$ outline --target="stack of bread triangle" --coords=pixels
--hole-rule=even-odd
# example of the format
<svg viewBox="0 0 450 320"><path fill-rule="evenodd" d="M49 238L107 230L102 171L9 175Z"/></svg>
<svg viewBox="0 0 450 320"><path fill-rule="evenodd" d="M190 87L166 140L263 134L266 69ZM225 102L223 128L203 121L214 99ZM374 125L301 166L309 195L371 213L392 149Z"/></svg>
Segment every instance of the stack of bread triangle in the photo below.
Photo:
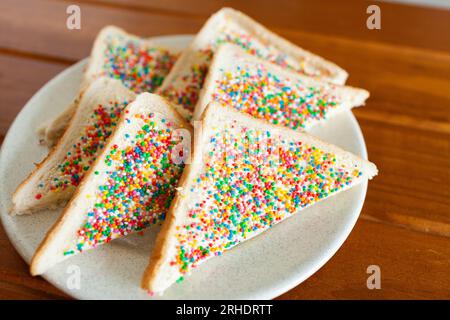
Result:
<svg viewBox="0 0 450 320"><path fill-rule="evenodd" d="M148 267L143 266L142 289L160 294L211 258L222 255L235 246L260 234L304 209L322 201L332 201L335 195L375 177L377 169L373 163L310 135L308 131L316 125L326 126L330 118L364 104L370 94L365 90L344 85L348 75L342 68L281 38L241 12L225 7L213 15L176 60L176 54L158 46L150 39L139 38L115 27L106 27L98 35L80 86L80 93L70 106L40 131L43 139L52 148L49 154L19 186L13 196L12 213L21 214L62 207L62 211L36 251L31 263L31 274L42 275L56 264L75 255L156 224L164 224L151 251Z"/></svg>

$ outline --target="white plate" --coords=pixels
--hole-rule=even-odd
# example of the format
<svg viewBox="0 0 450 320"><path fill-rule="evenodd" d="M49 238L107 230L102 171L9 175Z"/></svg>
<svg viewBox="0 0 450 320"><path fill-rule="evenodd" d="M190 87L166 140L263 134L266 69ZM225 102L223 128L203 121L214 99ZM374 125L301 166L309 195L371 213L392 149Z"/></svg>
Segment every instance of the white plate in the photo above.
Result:
<svg viewBox="0 0 450 320"><path fill-rule="evenodd" d="M147 264L149 255L159 228L149 228L143 236L135 234L66 260L45 274L44 278L67 294L80 299L150 299L154 298L171 299L269 299L282 294L308 278L330 259L346 239L356 222L363 204L367 187L365 183L303 211L258 237L239 246L222 256L210 260L196 270L180 284L175 284L160 297L149 297L139 286L141 276ZM75 97L86 59L65 70L49 82L33 96L14 121L3 143L0 156L0 186L1 218L5 229L13 245L24 259L29 262L35 250L47 231L59 215L59 211L49 211L27 216L8 216L8 210L11 205L11 195L20 182L31 172L34 163L41 161L48 151L39 145L35 131L45 120L58 114ZM315 129L314 134L351 152L367 157L364 140L357 122L350 111L331 120L326 126ZM156 38L162 43L178 49L185 48L192 36L169 36ZM69 288L74 275L79 271L81 276L80 288Z"/></svg>

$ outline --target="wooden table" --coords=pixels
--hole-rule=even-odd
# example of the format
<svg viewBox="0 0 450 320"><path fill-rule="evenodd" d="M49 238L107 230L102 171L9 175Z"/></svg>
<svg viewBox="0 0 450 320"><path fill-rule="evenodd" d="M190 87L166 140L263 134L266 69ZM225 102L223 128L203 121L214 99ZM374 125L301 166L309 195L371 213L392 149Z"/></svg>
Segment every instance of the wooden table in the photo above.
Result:
<svg viewBox="0 0 450 320"><path fill-rule="evenodd" d="M280 297L286 299L356 298L417 299L450 298L450 11L381 3L381 30L369 30L366 26L366 8L373 2L349 1L317 1L261 0L257 1L226 1L226 5L242 10L295 43L339 64L350 73L349 84L365 88L372 93L366 107L354 111L365 137L370 157L378 166L380 173L370 184L366 201L360 218L349 238L335 256L320 270L305 282ZM98 29L108 24L115 24L141 36L195 33L210 14L224 5L221 1L196 0L150 1L129 0L79 1L57 1L41 0L31 1L1 0L0 5L0 85L1 94L0 143L14 118L30 97L45 83L65 68L88 55ZM4 231L0 228L0 299L59 299L68 297L43 279L30 277L28 267L13 248ZM67 30L66 25L66 7L74 2L81 7L81 30ZM368 265L378 265L381 269L381 290L369 290L366 286Z"/></svg>

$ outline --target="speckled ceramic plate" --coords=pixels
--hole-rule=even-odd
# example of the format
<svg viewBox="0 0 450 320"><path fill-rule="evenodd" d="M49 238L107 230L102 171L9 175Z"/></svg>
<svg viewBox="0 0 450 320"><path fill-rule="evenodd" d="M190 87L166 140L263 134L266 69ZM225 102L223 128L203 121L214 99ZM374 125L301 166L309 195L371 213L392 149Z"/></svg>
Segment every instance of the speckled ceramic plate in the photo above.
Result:
<svg viewBox="0 0 450 320"><path fill-rule="evenodd" d="M139 286L141 276L147 264L149 255L159 228L150 228L142 235L135 234L66 260L43 275L51 283L73 297L83 299L271 299L296 286L309 277L328 261L344 242L355 224L363 204L367 187L365 183L305 210L258 237L238 246L220 257L209 260L182 283L175 284L160 297L149 297ZM10 129L3 143L0 156L0 184L1 218L5 229L12 243L23 258L29 262L35 250L47 231L57 218L61 211L49 211L27 216L9 216L8 211L11 205L11 195L20 182L31 172L34 163L41 161L47 152L46 148L39 146L35 131L45 120L58 114L75 97L86 59L62 72L36 93L19 114ZM366 158L365 142L357 122L350 111L331 120L326 127L319 127L312 133L328 141ZM156 39L162 43L176 49L183 49L188 43L192 36L169 36ZM79 288L71 286L72 276L79 271L80 277Z"/></svg>

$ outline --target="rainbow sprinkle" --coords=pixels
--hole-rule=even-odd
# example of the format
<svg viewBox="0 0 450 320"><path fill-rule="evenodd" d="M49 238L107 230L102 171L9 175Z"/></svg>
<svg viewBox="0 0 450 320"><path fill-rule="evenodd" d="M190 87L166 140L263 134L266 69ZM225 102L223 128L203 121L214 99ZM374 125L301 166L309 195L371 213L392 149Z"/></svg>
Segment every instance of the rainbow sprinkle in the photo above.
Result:
<svg viewBox="0 0 450 320"><path fill-rule="evenodd" d="M192 113L195 106L207 72L210 64L213 53L222 43L232 43L239 46L249 53L263 59L294 71L311 76L320 76L324 71L306 69L303 61L299 61L298 57L293 58L288 55L269 43L263 42L250 34L236 28L231 24L222 27L215 33L215 37L202 44L202 48L191 57L192 63L185 66L183 71L169 83L165 84L164 88L160 92L164 95L172 102L180 105Z"/></svg>
<svg viewBox="0 0 450 320"><path fill-rule="evenodd" d="M98 188L94 195L87 196L95 198L94 206L86 212L87 220L83 227L78 230L76 248L70 248L63 254L68 255L88 249L136 231L140 231L148 226L163 220L174 195L175 187L185 164L175 164L171 159L172 148L180 142L180 138L176 138L172 136L174 124L166 119L159 119L152 114L135 114L132 120L141 122L140 129L133 137L128 134L124 136L127 146L122 148L114 144L104 159L107 168L103 175L98 171L94 171L104 181ZM131 123L131 118L126 121Z"/></svg>
<svg viewBox="0 0 450 320"><path fill-rule="evenodd" d="M121 35L108 35L105 40L103 71L100 75L105 75L112 78L119 79L129 89L138 93L145 91L153 91L159 87L165 77L172 67L177 57L165 49L150 47L141 41L133 40ZM71 150L66 154L62 163L57 166L51 181L41 182L39 186L39 192L35 195L35 199L40 200L43 193L48 190L54 192L65 190L70 186L76 187L92 164L98 151L103 148L106 140L112 132L121 113L129 101L111 101L106 105L100 105L95 109L90 117L89 123L85 128L78 141L73 144Z"/></svg>
<svg viewBox="0 0 450 320"><path fill-rule="evenodd" d="M267 42L264 42L241 30L234 30L231 28L225 29L224 27L217 37L211 44L211 48L215 51L222 43L232 43L242 48L247 52L260 58L285 68L287 68L297 72L311 76L318 76L317 70L313 71L305 69L304 61L299 61L299 56L294 59L285 52L280 50Z"/></svg>
<svg viewBox="0 0 450 320"><path fill-rule="evenodd" d="M128 103L128 101L110 101L106 104L100 104L94 109L81 134L64 157L61 163L56 166L52 173L52 180L39 183L39 192L34 196L38 200L42 198L42 193L46 191L57 192L63 191L69 187L77 187L87 171L95 160L99 150L103 148L106 140L111 134L118 121L122 111Z"/></svg>
<svg viewBox="0 0 450 320"><path fill-rule="evenodd" d="M340 102L336 96L328 93L319 86L311 87L299 80L294 80L279 77L267 69L264 64L258 63L242 63L242 66L233 67L232 72L221 69L222 75L216 82L212 95L212 99L258 118L266 120L274 124L279 124L293 129L304 128L308 123L325 119L329 110L335 108Z"/></svg>
<svg viewBox="0 0 450 320"><path fill-rule="evenodd" d="M181 76L178 80L182 82L184 86L180 87L173 82L168 84L165 88L161 90L160 94L165 96L168 100L183 107L193 113L196 102L197 103L200 91L203 86L204 80L208 71L208 63L200 63L198 64L193 64L190 68L190 72L187 73ZM201 54L205 56L204 59L209 62L212 55L208 52Z"/></svg>
<svg viewBox="0 0 450 320"><path fill-rule="evenodd" d="M351 185L363 173L357 168L349 168L337 164L334 155L300 142L289 141L278 136L272 136L269 132L237 126L233 123L226 125L226 129L218 129L210 136L207 148L211 152L205 158L204 170L193 182L190 194L194 197L193 204L189 207L187 223L177 226L176 236L178 241L177 252L170 264L183 275L209 257L220 255L225 251L259 232L267 229L298 211Z"/></svg>
<svg viewBox="0 0 450 320"><path fill-rule="evenodd" d="M105 49L103 53L104 58L103 67L103 74L112 78L118 79L128 88L136 93L147 92L154 92L162 83L162 82L171 69L176 60L177 55L171 54L168 50L149 46L142 41L132 40L123 36L112 36L110 35L105 38Z"/></svg>

